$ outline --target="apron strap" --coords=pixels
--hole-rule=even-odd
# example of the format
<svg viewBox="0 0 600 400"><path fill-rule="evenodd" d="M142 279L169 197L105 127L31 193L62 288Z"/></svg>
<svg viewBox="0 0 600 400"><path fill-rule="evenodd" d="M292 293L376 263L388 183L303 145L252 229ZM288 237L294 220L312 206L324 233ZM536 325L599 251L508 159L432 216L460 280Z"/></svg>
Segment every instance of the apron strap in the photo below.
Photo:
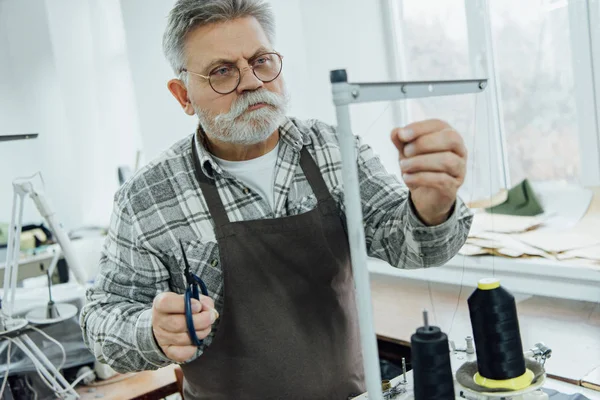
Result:
<svg viewBox="0 0 600 400"><path fill-rule="evenodd" d="M319 204L324 204L332 200L331 195L318 166L304 145L301 150L300 165L317 199Z"/></svg>
<svg viewBox="0 0 600 400"><path fill-rule="evenodd" d="M192 142L193 163L196 177L208 206L209 211L216 226L222 226L230 222L218 192L216 185L215 180L207 177L201 167L195 139L195 137ZM334 199L331 195L318 166L308 151L306 147L302 147L300 155L300 164L308 182L312 189L318 201L318 208L323 212L327 214L337 211L337 206Z"/></svg>
<svg viewBox="0 0 600 400"><path fill-rule="evenodd" d="M196 144L195 135L192 143L193 163L196 177L199 183L203 195L207 203L208 209L214 222L217 227L223 226L229 222L225 209L218 193L215 180L207 177L203 171L201 165Z"/></svg>

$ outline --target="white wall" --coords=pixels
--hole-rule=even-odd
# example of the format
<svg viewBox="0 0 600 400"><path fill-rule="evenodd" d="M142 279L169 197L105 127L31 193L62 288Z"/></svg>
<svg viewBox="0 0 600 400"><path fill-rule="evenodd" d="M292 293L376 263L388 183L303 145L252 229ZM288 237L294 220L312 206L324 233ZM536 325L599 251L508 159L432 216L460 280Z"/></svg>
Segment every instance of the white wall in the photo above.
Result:
<svg viewBox="0 0 600 400"><path fill-rule="evenodd" d="M59 218L68 229L94 224L106 225L112 208L112 198L117 186L117 165L133 165L138 142L137 119L126 54L118 0L5 0L0 3L0 83L0 133L39 132L39 138L31 141L0 144L0 168L4 173L0 175L0 221L8 222L11 214L12 193L11 180L18 176L28 175L41 170L45 180L47 195ZM39 215L29 200L23 222L41 222Z"/></svg>
<svg viewBox="0 0 600 400"><path fill-rule="evenodd" d="M174 76L162 52L162 36L166 23L167 14L174 4L174 0L157 1L139 0L120 0L126 39L128 58L130 62L143 148L143 158L148 161L154 158L176 141L193 132L196 126L194 118L185 115L176 101L167 89L167 82Z"/></svg>
<svg viewBox="0 0 600 400"><path fill-rule="evenodd" d="M107 224L110 216L113 196L118 187L117 167L121 165L134 166L136 151L140 146L138 121L130 69L126 51L125 38L119 0L46 0L52 41L57 69L74 148L77 167L81 175L76 190L82 193L80 225Z"/></svg>
<svg viewBox="0 0 600 400"><path fill-rule="evenodd" d="M288 86L291 95L290 114L302 118L312 118L314 110L313 98L307 89L312 81L311 73L309 66L312 61L307 46L306 31L311 28L304 26L302 16L303 0L270 0L276 19L276 39L275 48L284 56L282 73Z"/></svg>
<svg viewBox="0 0 600 400"><path fill-rule="evenodd" d="M17 177L30 175L41 169L44 173L48 197L52 199L66 224L80 219L78 207L80 199L77 192L69 196L61 196L61 192L68 191L78 179L72 156L72 143L66 129L67 123L55 66L46 13L45 1L41 0L13 1L0 2L0 71L0 133L16 133L37 132L41 135L37 140L0 143L0 221L9 222L11 213L12 201L12 180ZM37 212L30 201L25 204L24 223L40 221Z"/></svg>
<svg viewBox="0 0 600 400"><path fill-rule="evenodd" d="M380 1L342 0L301 0L301 7L309 74L309 80L301 88L310 106L309 115L331 124L336 124L329 74L330 70L347 69L349 82L374 82L389 81L392 76L388 68L388 55ZM394 121L391 102L380 102L354 105L350 108L353 133L361 136L365 142L372 146L389 172L399 173L398 157L397 152L390 140L390 132L400 121Z"/></svg>

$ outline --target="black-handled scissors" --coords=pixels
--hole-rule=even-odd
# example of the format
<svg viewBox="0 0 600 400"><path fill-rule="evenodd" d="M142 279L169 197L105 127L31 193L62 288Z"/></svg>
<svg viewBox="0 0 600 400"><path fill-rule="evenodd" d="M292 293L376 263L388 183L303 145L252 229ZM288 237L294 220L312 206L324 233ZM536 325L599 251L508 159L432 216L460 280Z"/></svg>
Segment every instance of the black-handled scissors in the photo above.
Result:
<svg viewBox="0 0 600 400"><path fill-rule="evenodd" d="M191 302L192 298L199 300L199 295L198 286L200 286L200 291L204 296L208 296L208 291L204 282L196 275L191 272L189 263L186 256L182 242L180 240L180 245L185 266L185 274L187 285L184 298L185 306L185 313L188 332L193 344L198 346L202 346L203 340L198 339L194 326Z"/></svg>

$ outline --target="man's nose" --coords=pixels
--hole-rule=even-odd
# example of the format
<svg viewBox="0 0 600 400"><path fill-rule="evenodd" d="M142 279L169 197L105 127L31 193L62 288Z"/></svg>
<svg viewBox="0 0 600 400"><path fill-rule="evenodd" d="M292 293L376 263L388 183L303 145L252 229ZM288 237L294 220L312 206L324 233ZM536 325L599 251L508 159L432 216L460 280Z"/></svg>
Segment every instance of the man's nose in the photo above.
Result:
<svg viewBox="0 0 600 400"><path fill-rule="evenodd" d="M237 88L238 95L246 91L251 91L256 90L264 86L264 83L260 80L256 76L250 66L240 69L240 83Z"/></svg>

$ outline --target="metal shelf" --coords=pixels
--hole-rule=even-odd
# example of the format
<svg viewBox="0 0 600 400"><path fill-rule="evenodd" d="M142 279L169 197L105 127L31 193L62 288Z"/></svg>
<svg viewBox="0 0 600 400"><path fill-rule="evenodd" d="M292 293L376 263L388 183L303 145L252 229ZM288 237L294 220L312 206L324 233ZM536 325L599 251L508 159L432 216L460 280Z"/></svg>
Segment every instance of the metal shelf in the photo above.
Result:
<svg viewBox="0 0 600 400"><path fill-rule="evenodd" d="M33 139L37 138L39 134L37 133L27 133L29 134L24 134L4 135L0 135L0 142L11 141L20 140Z"/></svg>

